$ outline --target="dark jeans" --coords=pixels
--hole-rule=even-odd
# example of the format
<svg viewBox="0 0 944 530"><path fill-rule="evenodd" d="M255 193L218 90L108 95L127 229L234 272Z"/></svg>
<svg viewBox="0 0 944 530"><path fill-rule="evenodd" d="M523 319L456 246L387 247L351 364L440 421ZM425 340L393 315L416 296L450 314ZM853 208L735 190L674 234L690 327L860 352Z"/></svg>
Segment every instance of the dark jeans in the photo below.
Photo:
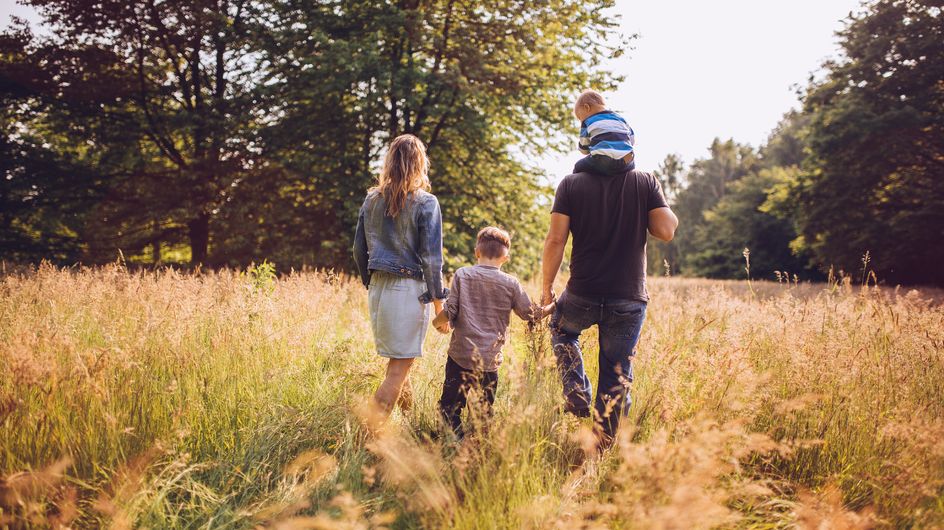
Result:
<svg viewBox="0 0 944 530"><path fill-rule="evenodd" d="M602 427L604 444L611 443L619 425L621 416L626 415L630 406L629 385L633 381L632 359L645 317L647 303L638 301L600 297L588 298L577 296L565 291L561 296L551 320L552 342L562 383L566 410L581 417L590 416L592 387L585 371L579 340L581 332L594 325L599 325L599 374L598 389L594 400L595 420Z"/></svg>
<svg viewBox="0 0 944 530"><path fill-rule="evenodd" d="M444 420L452 429L458 438L462 438L464 433L461 421L461 412L466 407L469 393L474 390L479 394L486 415L491 417L497 386L498 372L488 372L469 370L463 368L451 358L448 358L445 368L445 377L442 394L439 404L440 412Z"/></svg>
<svg viewBox="0 0 944 530"><path fill-rule="evenodd" d="M608 175L619 174L635 169L635 162L633 161L628 163L621 159L614 159L608 156L602 155L588 155L578 161L574 168L574 173L579 173L583 172Z"/></svg>

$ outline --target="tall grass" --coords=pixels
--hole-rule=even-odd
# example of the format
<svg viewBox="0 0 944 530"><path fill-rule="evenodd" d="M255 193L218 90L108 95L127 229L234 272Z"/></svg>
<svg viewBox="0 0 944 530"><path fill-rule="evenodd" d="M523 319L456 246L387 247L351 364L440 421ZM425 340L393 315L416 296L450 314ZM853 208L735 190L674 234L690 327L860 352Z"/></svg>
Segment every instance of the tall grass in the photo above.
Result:
<svg viewBox="0 0 944 530"><path fill-rule="evenodd" d="M636 360L633 406L616 446L597 459L587 423L562 414L560 391L545 328L531 331L516 321L500 379L495 419L480 434L457 446L445 435L434 410L441 386L447 337L430 332L426 354L412 374L415 408L378 427L361 406L379 382L384 362L373 353L363 288L344 277L306 272L274 279L265 266L247 273L130 273L118 266L78 271L44 267L0 279L0 500L0 527L301 528L841 528L944 527L944 308L921 293L854 287L726 283L679 279L652 279L652 300ZM585 341L588 369L596 373L595 336Z"/></svg>

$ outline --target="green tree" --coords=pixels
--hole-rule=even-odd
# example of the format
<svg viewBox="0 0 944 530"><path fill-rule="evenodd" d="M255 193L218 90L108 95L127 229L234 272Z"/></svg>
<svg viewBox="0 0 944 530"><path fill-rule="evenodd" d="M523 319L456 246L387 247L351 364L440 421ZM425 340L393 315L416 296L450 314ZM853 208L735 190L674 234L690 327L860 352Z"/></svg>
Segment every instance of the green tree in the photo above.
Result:
<svg viewBox="0 0 944 530"><path fill-rule="evenodd" d="M696 160L685 174L684 187L678 194L674 206L680 221L680 225L674 242L678 252L678 272L688 275L700 275L699 265L692 261L694 256L711 244L711 229L706 224L705 213L716 206L729 191L729 185L759 168L759 161L757 152L749 146L736 143L732 138L726 141L715 139L709 149L710 157ZM735 257L741 257L739 249Z"/></svg>
<svg viewBox="0 0 944 530"><path fill-rule="evenodd" d="M680 156L676 154L668 154L657 170L653 172L660 183L665 197L670 206L675 208L678 195L683 189L685 166ZM647 266L650 274L673 274L678 270L679 258L677 245L675 241L667 242L660 241L654 238L649 238L647 253Z"/></svg>
<svg viewBox="0 0 944 530"><path fill-rule="evenodd" d="M863 12L851 18L840 35L844 58L826 64L826 78L809 86L804 105L810 115L809 136L810 159L801 178L789 194L801 236L795 246L809 249L824 268L833 265L848 272L859 271L863 254L868 251L879 278L895 282L922 282L944 284L944 247L940 243L944 235L944 86L944 15L939 1L913 0L882 0L869 3Z"/></svg>
<svg viewBox="0 0 944 530"><path fill-rule="evenodd" d="M772 205L771 196L795 184L800 173L799 166L805 158L805 127L808 120L805 115L796 111L789 111L774 129L766 142L758 151L758 159L747 159L753 170L727 184L724 196L713 206L704 212L704 224L696 230L694 244L688 259L693 274L719 278L743 278L745 274L744 248L750 249L751 277L772 280L776 271L792 273L805 279L820 277L809 265L809 254L791 245L797 236L793 220L788 213Z"/></svg>
<svg viewBox="0 0 944 530"><path fill-rule="evenodd" d="M258 79L247 30L254 3L209 0L183 3L152 0L104 3L81 0L30 0L42 15L50 35L22 44L23 60L13 65L12 85L23 86L30 92L14 119L25 135L39 138L72 164L95 173L101 198L89 210L79 234L86 250L84 259L95 262L118 248L135 253L150 244L158 255L162 244L186 242L192 264L208 262L212 219L227 201L233 186L253 176L257 158L254 146L256 116L265 114L254 94Z"/></svg>
<svg viewBox="0 0 944 530"><path fill-rule="evenodd" d="M409 131L427 142L432 163L433 191L440 197L444 213L448 264L454 266L468 261L475 232L485 224L504 225L516 236L514 269L529 273L538 259L541 205L550 194L532 160L545 150L569 145L576 130L570 111L573 96L584 87L612 88L618 79L599 67L602 60L620 53L624 42L614 32L616 22L607 12L613 0L570 0L466 2L455 1L247 2L237 0L94 2L87 0L29 0L42 14L51 35L41 38L8 36L3 68L12 103L3 107L17 125L5 144L46 146L59 166L80 168L92 181L79 187L94 191L89 204L70 203L68 210L84 213L56 230L68 234L85 261L112 260L117 247L145 262L166 259L185 245L192 263L237 265L268 258L284 266L350 267L349 248L358 206L375 177L384 147L392 137ZM9 170L19 176L2 200L23 203L39 172L25 169L31 155ZM27 200L63 206L70 198L56 192L68 179L50 165L50 186L40 186ZM4 220L7 226L37 226L10 230L37 243L39 221L19 208Z"/></svg>
<svg viewBox="0 0 944 530"><path fill-rule="evenodd" d="M791 250L790 244L796 236L792 223L771 213L763 208L771 189L795 180L799 171L796 166L785 167L778 166L753 172L729 184L728 191L714 207L705 212L703 229L698 232L697 248L689 259L694 273L701 276L720 278L745 278L745 262L742 253L745 248L750 249L751 277L762 279L774 279L776 271L798 274L808 277L805 260Z"/></svg>
<svg viewBox="0 0 944 530"><path fill-rule="evenodd" d="M505 225L515 236L513 270L529 274L535 265L540 245L540 203L551 191L540 183L541 171L528 161L548 148L568 146L576 127L570 112L574 95L587 85L608 89L618 80L599 68L601 59L621 53L613 32L615 21L604 13L612 1L551 0L539 2L503 0L484 3L445 1L383 3L360 1L312 6L306 2L285 2L274 6L266 55L273 66L273 94L283 105L278 110L282 118L267 139L276 156L300 178L294 183L305 209L313 209L325 217L316 225L333 227L317 235L317 247L324 253L347 251L356 214L364 193L376 178L378 160L386 143L400 133L414 133L428 144L433 192L439 196L444 214L447 263L452 267L469 262L476 231L487 224Z"/></svg>

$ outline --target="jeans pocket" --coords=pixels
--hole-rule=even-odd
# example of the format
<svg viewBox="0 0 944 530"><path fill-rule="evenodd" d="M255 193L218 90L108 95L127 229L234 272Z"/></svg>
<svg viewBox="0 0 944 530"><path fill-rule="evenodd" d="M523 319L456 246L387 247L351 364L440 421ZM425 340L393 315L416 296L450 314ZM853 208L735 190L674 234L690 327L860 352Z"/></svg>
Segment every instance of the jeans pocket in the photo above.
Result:
<svg viewBox="0 0 944 530"><path fill-rule="evenodd" d="M645 309L645 306L640 306L638 307L615 308L611 311L613 315L618 318L630 318L642 315Z"/></svg>
<svg viewBox="0 0 944 530"><path fill-rule="evenodd" d="M594 306L591 301L576 296L564 291L558 301L556 309L551 321L552 329L572 333L578 333L592 325L592 313Z"/></svg>

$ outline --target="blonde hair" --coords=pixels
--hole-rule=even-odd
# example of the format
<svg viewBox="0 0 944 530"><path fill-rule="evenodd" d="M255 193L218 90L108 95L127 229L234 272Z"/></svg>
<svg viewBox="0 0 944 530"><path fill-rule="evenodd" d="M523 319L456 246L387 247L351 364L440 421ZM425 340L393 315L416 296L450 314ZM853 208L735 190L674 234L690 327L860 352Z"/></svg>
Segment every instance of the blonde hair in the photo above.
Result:
<svg viewBox="0 0 944 530"><path fill-rule="evenodd" d="M429 161L427 157L425 145L416 136L409 134L404 134L397 137L390 143L379 178L378 184L369 191L378 191L385 200L387 216L396 217L403 208L409 194L421 189L430 190L430 183L428 177Z"/></svg>
<svg viewBox="0 0 944 530"><path fill-rule="evenodd" d="M602 95L598 92L592 89L585 89L578 97L575 104L576 107L599 105L601 106L605 106L605 101Z"/></svg>

